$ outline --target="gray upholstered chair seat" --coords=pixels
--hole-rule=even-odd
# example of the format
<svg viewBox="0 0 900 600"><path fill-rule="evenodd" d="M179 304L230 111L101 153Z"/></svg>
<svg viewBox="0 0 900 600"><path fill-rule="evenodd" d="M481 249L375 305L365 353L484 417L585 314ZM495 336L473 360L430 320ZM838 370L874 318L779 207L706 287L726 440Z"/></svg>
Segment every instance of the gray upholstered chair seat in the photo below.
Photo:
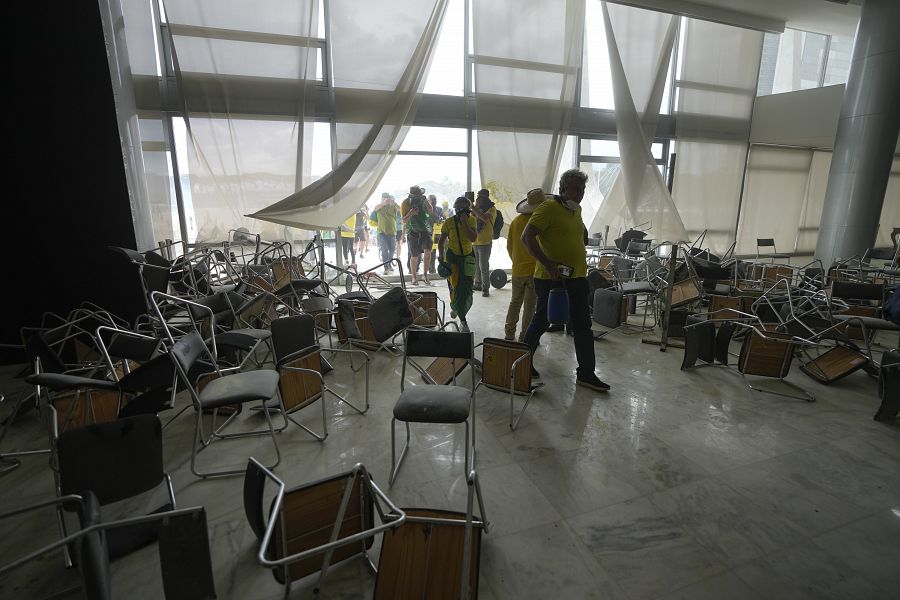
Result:
<svg viewBox="0 0 900 600"><path fill-rule="evenodd" d="M731 292L731 286L727 284L716 284L714 288L714 293L718 295L724 295L728 296Z"/></svg>
<svg viewBox="0 0 900 600"><path fill-rule="evenodd" d="M221 406L271 398L276 394L279 378L279 373L273 370L244 371L236 376L225 376L210 381L199 394L199 400L202 408L216 408Z"/></svg>
<svg viewBox="0 0 900 600"><path fill-rule="evenodd" d="M900 331L900 326L890 321L883 319L874 317L840 314L834 315L834 319L838 321L846 321L853 320L858 322L862 322L865 328L875 330L879 330Z"/></svg>
<svg viewBox="0 0 900 600"><path fill-rule="evenodd" d="M633 282L625 282L620 287L620 291L624 294L655 293L658 291L651 283L644 281L635 281Z"/></svg>
<svg viewBox="0 0 900 600"><path fill-rule="evenodd" d="M393 415L395 419L407 422L432 423L464 423L470 414L471 390L460 386L444 385L419 385L406 388L401 394L393 409Z"/></svg>

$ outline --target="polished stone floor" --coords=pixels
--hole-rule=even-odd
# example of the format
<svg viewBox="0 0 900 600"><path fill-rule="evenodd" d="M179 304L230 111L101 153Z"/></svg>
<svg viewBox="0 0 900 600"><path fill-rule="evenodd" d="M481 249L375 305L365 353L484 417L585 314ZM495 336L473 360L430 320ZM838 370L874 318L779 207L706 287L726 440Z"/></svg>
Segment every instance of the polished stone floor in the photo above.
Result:
<svg viewBox="0 0 900 600"><path fill-rule="evenodd" d="M536 395L516 431L507 428L507 395L480 389L477 399L477 462L492 530L483 540L479 596L484 599L569 598L650 599L884 599L900 597L900 424L875 423L876 382L860 371L830 387L817 384L794 367L788 379L816 394L815 404L751 391L734 370L710 367L680 372L681 351L641 343L641 336L616 332L595 343L600 377L613 385L610 394L598 394L574 386L572 340L561 333L546 334L535 360L546 386ZM184 415L165 430L166 469L172 474L179 506L204 505L208 512L213 565L219 598L252 599L280 598L281 586L255 562L256 542L243 513L240 477L202 482L191 475L188 466L193 417ZM279 435L284 459L276 472L290 484L309 481L363 462L385 489L390 461L390 413L399 388L400 360L379 352L372 360L371 410L362 417L329 400L329 438L320 444L295 427ZM462 431L440 426L415 426L411 451L389 495L400 505L465 510ZM0 580L0 598L43 598L78 581L56 554ZM151 547L112 565L116 598L162 598L156 550ZM0 478L0 511L52 496L52 481L45 457L25 458L21 469ZM56 535L51 511L0 523L0 563ZM363 598L371 596L374 580L362 561L352 560L330 570L321 598ZM509 286L477 301L469 320L477 337L502 336ZM207 465L242 465L248 456L270 459L270 446L262 439L223 442L200 455ZM3 448L39 447L44 441L38 419L32 415L16 423ZM361 402L363 379L338 361L338 371L328 376L329 385ZM154 497L107 508L103 515L126 514L159 506L164 496L161 489ZM295 584L291 598L312 597L312 580ZM21 383L5 377L3 393L14 395ZM316 426L316 408L301 412L303 422Z"/></svg>

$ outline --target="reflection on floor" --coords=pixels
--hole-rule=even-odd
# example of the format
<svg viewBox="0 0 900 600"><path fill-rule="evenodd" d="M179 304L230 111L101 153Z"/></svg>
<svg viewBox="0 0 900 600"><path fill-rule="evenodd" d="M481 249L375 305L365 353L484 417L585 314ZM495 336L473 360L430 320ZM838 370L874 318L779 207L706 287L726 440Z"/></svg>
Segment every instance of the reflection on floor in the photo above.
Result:
<svg viewBox="0 0 900 600"><path fill-rule="evenodd" d="M830 387L820 386L794 368L789 379L812 391L819 401L810 403L750 391L737 373L716 367L680 372L681 351L642 344L639 336L615 333L596 342L599 376L613 386L609 395L574 387L574 349L564 332L544 337L535 362L546 385L534 399L515 433L508 430L506 396L489 390L478 392L477 461L492 529L484 540L479 593L482 599L569 598L791 598L900 598L900 426L875 423L876 382L860 371ZM166 461L180 506L206 505L218 597L250 600L281 597L281 586L255 562L255 540L243 513L240 478L198 482L188 468L193 419L183 416L165 431ZM390 460L390 413L399 388L400 361L381 352L373 359L372 409L362 417L329 400L329 438L320 444L293 427L280 436L284 459L277 472L290 484L312 480L363 462L385 488ZM416 427L409 456L390 495L399 505L464 509L463 447L451 427ZM41 597L75 583L78 574L64 569L55 555L0 581L0 598ZM152 547L113 564L115 594L122 598L161 598L156 552ZM0 511L51 496L52 480L45 457L23 459L23 467L1 479ZM0 524L2 562L56 535L53 514L49 512ZM361 561L353 560L330 571L322 598L370 598L374 580ZM502 336L509 286L477 301L469 321L477 336ZM204 460L240 465L249 454L268 460L268 441L228 441L201 455ZM44 442L37 419L33 415L15 424L4 449L35 447ZM340 362L329 383L338 390L358 394L363 382ZM106 509L105 516L153 509L162 502L162 489L156 498ZM295 586L292 598L311 598L314 577ZM10 396L22 383L7 377L2 391ZM316 408L300 417L315 425Z"/></svg>

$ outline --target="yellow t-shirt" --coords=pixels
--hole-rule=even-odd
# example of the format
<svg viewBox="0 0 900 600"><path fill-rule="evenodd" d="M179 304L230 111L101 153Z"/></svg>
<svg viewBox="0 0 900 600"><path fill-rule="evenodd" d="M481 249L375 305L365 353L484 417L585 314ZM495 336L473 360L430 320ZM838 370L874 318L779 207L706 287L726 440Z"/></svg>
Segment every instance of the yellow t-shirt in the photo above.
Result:
<svg viewBox="0 0 900 600"><path fill-rule="evenodd" d="M348 238L355 238L356 213L348 219L344 223L344 225L341 229L341 237Z"/></svg>
<svg viewBox="0 0 900 600"><path fill-rule="evenodd" d="M474 245L491 245L493 241L493 228L497 212L496 208L492 207L487 212L490 221L481 222L483 225L481 231L478 232Z"/></svg>
<svg viewBox="0 0 900 600"><path fill-rule="evenodd" d="M531 214L520 214L509 223L509 228L507 242L507 250L512 260L512 268L511 273L513 277L526 276L533 276L535 270L536 260L530 253L521 241L521 235L530 218Z"/></svg>
<svg viewBox="0 0 900 600"><path fill-rule="evenodd" d="M536 238L547 257L559 263L573 267L574 271L572 277L586 277L587 268L586 261L586 252L583 235L584 227L581 216L581 207L574 211L568 209L558 201L548 199L537 207L531 216L529 223L541 231ZM534 278L547 279L551 278L545 267L537 261L534 273Z"/></svg>
<svg viewBox="0 0 900 600"><path fill-rule="evenodd" d="M451 251L460 256L460 240L461 238L462 255L467 255L472 253L473 244L465 234L462 225L457 225L458 215L444 221L441 228L441 233L448 236L446 243L446 249ZM476 224L476 218L470 215L468 221L470 226L474 231ZM459 236L457 233L457 226L459 232Z"/></svg>

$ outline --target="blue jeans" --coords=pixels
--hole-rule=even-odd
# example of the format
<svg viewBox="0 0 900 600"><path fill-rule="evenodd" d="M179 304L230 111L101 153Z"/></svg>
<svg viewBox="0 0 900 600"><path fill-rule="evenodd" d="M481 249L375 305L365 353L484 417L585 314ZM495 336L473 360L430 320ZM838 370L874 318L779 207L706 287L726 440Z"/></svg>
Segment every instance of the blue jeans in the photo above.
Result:
<svg viewBox="0 0 900 600"><path fill-rule="evenodd" d="M381 261L384 263L394 258L396 246L396 239L395 234L383 233L378 233L378 244L380 252Z"/></svg>
<svg viewBox="0 0 900 600"><path fill-rule="evenodd" d="M594 341L591 329L591 319L589 309L589 286L586 278L564 278L562 282L568 292L570 313L570 321L574 336L576 356L578 365L576 370L577 376L586 376L594 373L596 363L594 349ZM549 325L548 316L548 302L550 290L561 283L546 279L534 278L536 298L535 313L522 341L535 351L541 337L546 331Z"/></svg>

